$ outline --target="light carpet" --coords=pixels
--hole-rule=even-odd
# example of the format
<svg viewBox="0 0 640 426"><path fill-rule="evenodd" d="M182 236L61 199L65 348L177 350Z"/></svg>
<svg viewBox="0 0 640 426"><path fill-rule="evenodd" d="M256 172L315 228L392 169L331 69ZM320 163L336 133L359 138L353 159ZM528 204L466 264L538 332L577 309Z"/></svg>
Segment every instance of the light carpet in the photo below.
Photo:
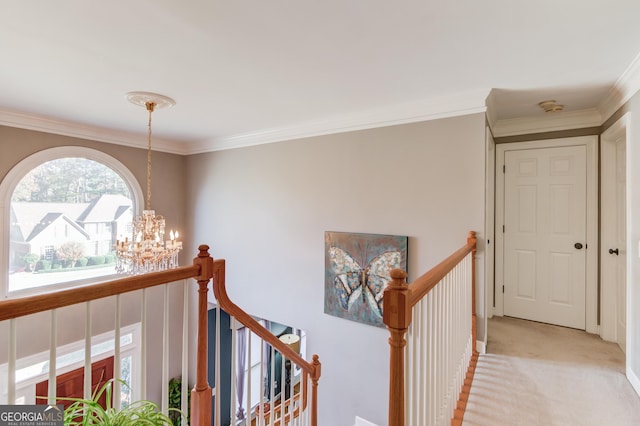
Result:
<svg viewBox="0 0 640 426"><path fill-rule="evenodd" d="M480 355L463 422L467 426L498 426L502 425L543 426L613 426L640 425L640 399L624 375L625 365L625 355L615 343L605 342L595 335L572 329L505 317L495 317L489 320L487 354Z"/></svg>

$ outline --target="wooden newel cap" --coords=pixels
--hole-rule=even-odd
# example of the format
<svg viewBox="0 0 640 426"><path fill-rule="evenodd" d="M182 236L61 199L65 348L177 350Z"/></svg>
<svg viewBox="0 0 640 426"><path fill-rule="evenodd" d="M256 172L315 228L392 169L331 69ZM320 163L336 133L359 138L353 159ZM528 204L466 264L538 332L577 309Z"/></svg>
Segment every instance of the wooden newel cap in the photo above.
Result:
<svg viewBox="0 0 640 426"><path fill-rule="evenodd" d="M314 373L311 379L316 381L320 378L321 374L321 364L319 360L319 356L315 353L312 358L312 364L314 368Z"/></svg>
<svg viewBox="0 0 640 426"><path fill-rule="evenodd" d="M201 245L198 247L199 251L198 256L194 258L193 263L200 266L200 276L194 278L198 281L207 281L213 277L213 259L210 255L208 251L210 246L207 245Z"/></svg>
<svg viewBox="0 0 640 426"><path fill-rule="evenodd" d="M198 247L199 252L197 256L197 257L201 258L210 256L209 252L208 252L210 248L208 245L204 244Z"/></svg>
<svg viewBox="0 0 640 426"><path fill-rule="evenodd" d="M404 282L408 276L407 272L401 269L395 268L390 271L390 277L391 277L393 281L400 281Z"/></svg>

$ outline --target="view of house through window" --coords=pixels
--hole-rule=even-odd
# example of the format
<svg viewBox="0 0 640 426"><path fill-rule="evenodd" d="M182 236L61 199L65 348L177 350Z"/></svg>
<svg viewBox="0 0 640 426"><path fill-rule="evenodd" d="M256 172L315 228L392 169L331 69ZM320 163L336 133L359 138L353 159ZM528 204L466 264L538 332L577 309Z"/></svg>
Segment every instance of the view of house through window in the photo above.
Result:
<svg viewBox="0 0 640 426"><path fill-rule="evenodd" d="M33 169L23 177L14 190L11 199L10 216L9 269L9 292L54 284L86 279L113 274L115 265L114 245L117 238L128 235L132 218L132 198L128 186L119 174L102 163L84 158L68 157L46 162Z"/></svg>

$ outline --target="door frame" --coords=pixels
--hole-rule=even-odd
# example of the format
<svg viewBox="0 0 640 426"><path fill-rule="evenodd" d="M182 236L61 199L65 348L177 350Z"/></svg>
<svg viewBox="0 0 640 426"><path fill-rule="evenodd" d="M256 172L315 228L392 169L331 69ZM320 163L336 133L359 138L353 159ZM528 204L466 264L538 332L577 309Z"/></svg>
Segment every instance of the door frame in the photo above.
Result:
<svg viewBox="0 0 640 426"><path fill-rule="evenodd" d="M495 274L495 298L494 315L504 316L504 299L503 295L504 277L504 233L499 231L504 226L505 176L504 171L505 161L505 155L507 151L576 146L585 146L587 151L586 158L586 191L586 253L585 278L586 282L585 295L585 321L586 331L590 333L599 333L598 318L598 188L598 135L574 137L498 144L496 148L496 208L495 215L496 219Z"/></svg>
<svg viewBox="0 0 640 426"><path fill-rule="evenodd" d="M600 292L601 302L600 307L601 311L600 320L600 335L603 340L618 342L616 329L617 313L617 291L616 284L607 279L611 273L611 266L614 261L608 253L608 245L604 243L610 240L615 231L610 228L609 223L611 211L603 209L601 213L601 254L601 274L600 279L601 287ZM611 205L611 194L604 190L615 183L615 171L610 170L615 166L615 154L616 143L621 137L625 138L625 149L628 154L630 141L628 132L629 120L629 114L627 113L619 119L602 134L600 147L601 153L601 202L603 206ZM627 236L625 251L627 255L626 264L626 280L625 284L627 341L628 343L629 317L629 279L631 272L631 263L628 256L634 251L627 232L631 227L629 209L630 198L629 185L629 167L626 167L626 175L627 187L625 196L626 204L625 221Z"/></svg>
<svg viewBox="0 0 640 426"><path fill-rule="evenodd" d="M495 267L495 249L496 245L495 234L495 221L496 215L495 210L496 206L495 201L496 163L496 144L490 128L487 125L486 132L486 171L485 210L485 231L487 239L485 249L485 317L487 319L492 318L494 310ZM485 324L485 332L484 343L486 344L488 339L487 324Z"/></svg>

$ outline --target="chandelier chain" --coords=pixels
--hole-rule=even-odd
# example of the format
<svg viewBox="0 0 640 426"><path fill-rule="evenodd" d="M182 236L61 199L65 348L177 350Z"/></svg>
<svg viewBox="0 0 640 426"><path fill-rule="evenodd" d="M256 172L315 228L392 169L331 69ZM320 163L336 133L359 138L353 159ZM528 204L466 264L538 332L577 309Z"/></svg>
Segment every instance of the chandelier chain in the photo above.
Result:
<svg viewBox="0 0 640 426"><path fill-rule="evenodd" d="M151 158L152 154L151 150L152 134L152 114L155 108L156 103L152 102L146 102L146 107L149 113L148 122L148 144L147 167L147 198L146 209L151 211L151 171L152 163Z"/></svg>

